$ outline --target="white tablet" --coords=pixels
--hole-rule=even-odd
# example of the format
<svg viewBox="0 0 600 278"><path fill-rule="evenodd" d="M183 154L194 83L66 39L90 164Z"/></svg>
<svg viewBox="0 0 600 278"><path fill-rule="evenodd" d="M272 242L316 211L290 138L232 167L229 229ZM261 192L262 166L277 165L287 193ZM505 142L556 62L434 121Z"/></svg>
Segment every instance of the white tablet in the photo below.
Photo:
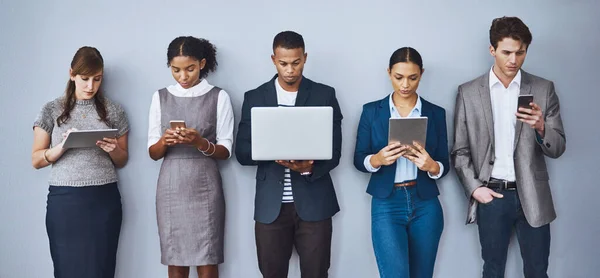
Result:
<svg viewBox="0 0 600 278"><path fill-rule="evenodd" d="M428 117L416 117L412 118L389 118L389 130L388 143L399 142L404 145L412 145L414 141L418 142L421 146L425 147L426 142L427 126Z"/></svg>
<svg viewBox="0 0 600 278"><path fill-rule="evenodd" d="M105 138L115 138L117 134L118 130L116 129L104 129L100 130L79 130L70 132L67 137L64 143L63 148L77 148L96 147L96 142Z"/></svg>
<svg viewBox="0 0 600 278"><path fill-rule="evenodd" d="M251 112L251 137L252 159L256 161L291 160L328 160L332 158L333 132L333 107L252 107Z"/></svg>

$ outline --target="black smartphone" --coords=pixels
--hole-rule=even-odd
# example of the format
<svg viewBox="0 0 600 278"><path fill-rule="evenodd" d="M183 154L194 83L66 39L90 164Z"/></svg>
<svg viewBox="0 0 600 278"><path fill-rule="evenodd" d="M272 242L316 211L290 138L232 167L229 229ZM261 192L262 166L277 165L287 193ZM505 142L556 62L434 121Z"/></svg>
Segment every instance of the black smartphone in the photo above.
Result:
<svg viewBox="0 0 600 278"><path fill-rule="evenodd" d="M534 102L533 101L533 95L519 95L518 98L518 107L521 108L521 107L530 109L531 108L530 103Z"/></svg>

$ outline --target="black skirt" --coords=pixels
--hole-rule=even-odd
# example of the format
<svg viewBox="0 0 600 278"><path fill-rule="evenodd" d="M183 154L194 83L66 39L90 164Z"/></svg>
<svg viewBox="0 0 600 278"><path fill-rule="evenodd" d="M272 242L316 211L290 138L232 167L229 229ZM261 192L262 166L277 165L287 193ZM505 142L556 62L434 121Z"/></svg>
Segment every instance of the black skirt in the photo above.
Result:
<svg viewBox="0 0 600 278"><path fill-rule="evenodd" d="M114 278L116 262L116 256L122 219L121 197L116 183L97 186L76 187L60 186L50 186L47 204L46 225L54 268L54 277L59 278Z"/></svg>

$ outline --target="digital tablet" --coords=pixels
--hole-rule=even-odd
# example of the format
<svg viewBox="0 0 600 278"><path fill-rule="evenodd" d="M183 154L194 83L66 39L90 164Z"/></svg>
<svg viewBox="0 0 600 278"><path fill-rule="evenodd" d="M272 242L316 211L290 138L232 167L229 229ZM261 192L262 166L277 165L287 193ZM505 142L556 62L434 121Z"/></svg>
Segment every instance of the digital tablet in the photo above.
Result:
<svg viewBox="0 0 600 278"><path fill-rule="evenodd" d="M427 126L428 117L415 117L413 118L389 118L389 131L388 142L389 144L399 142L404 145L412 145L414 141L418 142L421 146L425 147L426 142Z"/></svg>
<svg viewBox="0 0 600 278"><path fill-rule="evenodd" d="M116 129L103 129L101 130L79 130L70 132L65 140L63 147L64 149L73 148L77 148L96 147L96 142L105 138L115 138L117 134L118 130Z"/></svg>

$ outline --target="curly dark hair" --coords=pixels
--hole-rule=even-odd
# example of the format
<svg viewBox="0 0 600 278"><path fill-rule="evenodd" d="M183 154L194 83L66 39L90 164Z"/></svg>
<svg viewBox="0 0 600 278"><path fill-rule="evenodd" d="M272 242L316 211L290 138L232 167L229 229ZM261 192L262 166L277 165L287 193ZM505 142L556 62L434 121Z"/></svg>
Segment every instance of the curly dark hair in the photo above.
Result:
<svg viewBox="0 0 600 278"><path fill-rule="evenodd" d="M216 69L218 64L216 58L216 47L207 40L202 38L198 38L190 36L181 36L176 38L169 44L167 52L167 66L170 66L172 59L178 56L185 56L192 57L199 61L206 58L206 64L200 72L200 77L201 79L207 76L209 72L214 72Z"/></svg>
<svg viewBox="0 0 600 278"><path fill-rule="evenodd" d="M273 44L273 52L277 47L281 47L285 49L291 49L302 48L303 52L305 49L305 44L302 36L296 32L290 31L284 31L279 33L274 37Z"/></svg>
<svg viewBox="0 0 600 278"><path fill-rule="evenodd" d="M532 42L532 35L529 29L522 20L517 17L505 17L495 18L492 22L489 33L490 37L490 43L495 50L497 47L499 42L506 38L511 38L515 40L520 41L526 45L526 50Z"/></svg>

